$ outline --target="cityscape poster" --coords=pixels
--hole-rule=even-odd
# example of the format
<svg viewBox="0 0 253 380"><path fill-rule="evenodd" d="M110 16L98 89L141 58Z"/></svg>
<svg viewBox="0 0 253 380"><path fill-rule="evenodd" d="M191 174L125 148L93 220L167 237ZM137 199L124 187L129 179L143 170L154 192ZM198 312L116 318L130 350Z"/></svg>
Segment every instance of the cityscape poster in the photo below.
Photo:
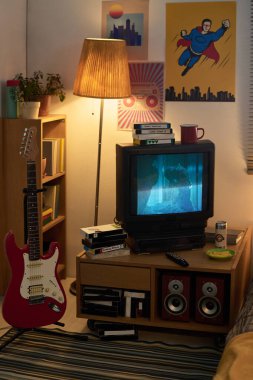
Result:
<svg viewBox="0 0 253 380"><path fill-rule="evenodd" d="M166 51L165 74L165 101L197 101L220 102L235 102L235 60L236 38L236 1L231 1L225 2L221 1L219 2L166 3Z"/></svg>
<svg viewBox="0 0 253 380"><path fill-rule="evenodd" d="M128 56L129 60L148 60L148 18L149 0L138 0L134 1L122 0L120 1L102 1L102 37L105 38L124 39L126 41Z"/></svg>

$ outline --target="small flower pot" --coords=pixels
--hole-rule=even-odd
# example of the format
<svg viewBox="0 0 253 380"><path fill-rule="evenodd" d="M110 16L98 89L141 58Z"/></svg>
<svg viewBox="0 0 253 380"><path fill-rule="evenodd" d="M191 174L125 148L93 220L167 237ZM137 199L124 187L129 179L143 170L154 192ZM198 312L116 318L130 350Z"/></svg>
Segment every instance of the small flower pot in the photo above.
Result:
<svg viewBox="0 0 253 380"><path fill-rule="evenodd" d="M20 104L20 116L21 118L30 119L35 119L39 117L39 114L40 102L34 102L30 101L32 102L25 102Z"/></svg>

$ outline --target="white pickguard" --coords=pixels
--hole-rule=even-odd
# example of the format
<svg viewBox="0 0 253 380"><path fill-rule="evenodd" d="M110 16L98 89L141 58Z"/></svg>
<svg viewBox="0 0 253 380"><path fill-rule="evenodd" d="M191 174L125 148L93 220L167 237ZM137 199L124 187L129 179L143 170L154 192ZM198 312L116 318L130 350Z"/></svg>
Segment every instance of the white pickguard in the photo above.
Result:
<svg viewBox="0 0 253 380"><path fill-rule="evenodd" d="M29 260L28 252L23 254L24 262L24 276L21 283L20 292L22 297L26 299L33 297L39 296L50 297L60 303L64 303L64 296L62 291L55 276L55 270L59 254L59 250L60 249L56 248L54 253L49 259Z"/></svg>

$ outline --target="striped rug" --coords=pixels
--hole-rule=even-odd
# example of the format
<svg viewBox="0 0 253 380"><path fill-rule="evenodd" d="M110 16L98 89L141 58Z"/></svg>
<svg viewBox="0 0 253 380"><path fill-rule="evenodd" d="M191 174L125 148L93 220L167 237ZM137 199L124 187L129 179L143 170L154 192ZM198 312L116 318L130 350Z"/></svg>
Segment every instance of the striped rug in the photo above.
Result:
<svg viewBox="0 0 253 380"><path fill-rule="evenodd" d="M104 341L90 334L74 334L45 329L27 330L21 333L17 330L11 328L0 340L0 380L34 380L47 379L72 380L77 379L86 380L103 380L110 379L119 380L124 379L131 380L157 379L176 380L184 379L201 380L212 380L222 353L217 349L205 347L190 347L182 345L171 345L159 342L133 341Z"/></svg>

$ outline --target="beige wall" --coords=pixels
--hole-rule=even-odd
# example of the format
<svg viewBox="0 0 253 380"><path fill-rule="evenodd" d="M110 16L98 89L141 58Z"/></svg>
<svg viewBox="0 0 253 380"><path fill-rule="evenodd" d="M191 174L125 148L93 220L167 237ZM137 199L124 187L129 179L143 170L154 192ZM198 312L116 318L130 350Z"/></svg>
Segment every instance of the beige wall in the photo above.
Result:
<svg viewBox="0 0 253 380"><path fill-rule="evenodd" d="M1 83L0 96L0 115L4 117L5 103L4 85L7 79L11 79L14 74L22 71L25 72L26 68L26 0L1 0L0 5L0 44L1 48L0 71L0 79Z"/></svg>
<svg viewBox="0 0 253 380"><path fill-rule="evenodd" d="M99 115L99 101L76 97L71 94L76 69L84 37L100 37L101 0L28 0L29 7L28 28L28 71L38 70L59 72L63 77L67 92L67 100L62 104L54 100L52 112L57 113L65 113L67 117L67 169L68 173L67 188L67 239L68 275L75 276L75 256L82 248L79 227L93 225L97 142ZM230 227L243 227L253 222L253 176L246 175L244 158L247 127L249 67L250 19L250 1L240 0L237 4L237 39L236 102L231 104L219 103L165 103L165 119L171 122L179 140L179 123L194 122L205 128L207 138L213 140L216 146L215 214L210 223L218 219L226 219ZM117 131L117 123L116 100L105 100L101 177L100 217L99 224L111 222L115 214L115 144L119 142L131 142L131 133ZM168 0L150 0L149 35L149 61L165 61L165 4ZM5 0L6 4L14 4L19 2ZM18 72L16 63L12 71ZM4 45L6 40L1 35Z"/></svg>
<svg viewBox="0 0 253 380"><path fill-rule="evenodd" d="M26 0L2 0L0 3L0 44L1 48L0 71L0 80L1 84L0 91L0 117L4 116L5 104L5 86L6 80L12 78L16 72L25 71L26 67ZM2 239L6 232L5 226L4 213L3 187L2 184L4 180L3 175L3 169L2 154L3 150L2 127L2 123L0 119L0 211L0 238ZM4 293L3 292L2 286L4 286L6 279L6 266L7 264L3 250L3 243L1 242L0 256L2 256L0 271L0 294Z"/></svg>

